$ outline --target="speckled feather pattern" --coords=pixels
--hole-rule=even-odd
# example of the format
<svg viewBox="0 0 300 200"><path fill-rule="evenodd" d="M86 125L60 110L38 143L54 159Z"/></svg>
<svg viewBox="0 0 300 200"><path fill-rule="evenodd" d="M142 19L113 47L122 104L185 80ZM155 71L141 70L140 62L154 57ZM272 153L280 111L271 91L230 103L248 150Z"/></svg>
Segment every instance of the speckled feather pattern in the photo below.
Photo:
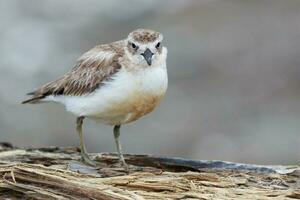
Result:
<svg viewBox="0 0 300 200"><path fill-rule="evenodd" d="M102 82L108 79L121 68L120 64L118 63L118 59L124 55L123 45L124 41L120 41L107 45L101 45L97 46L84 54L78 59L76 64L73 69L58 79L54 81L48 83L42 86L33 92L33 98L34 102L44 98L50 95L64 95L79 96L88 93L92 92L100 86Z"/></svg>
<svg viewBox="0 0 300 200"><path fill-rule="evenodd" d="M137 30L132 32L131 34L133 39L138 42L142 43L146 43L153 42L159 38L160 34L160 33L153 31L145 29L137 29Z"/></svg>

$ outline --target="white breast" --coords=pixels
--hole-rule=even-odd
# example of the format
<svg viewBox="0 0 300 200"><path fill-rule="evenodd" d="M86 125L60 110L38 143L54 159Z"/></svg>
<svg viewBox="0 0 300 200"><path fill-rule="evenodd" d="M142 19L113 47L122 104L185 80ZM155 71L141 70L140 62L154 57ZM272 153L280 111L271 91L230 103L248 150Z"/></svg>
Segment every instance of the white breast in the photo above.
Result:
<svg viewBox="0 0 300 200"><path fill-rule="evenodd" d="M107 82L97 90L90 94L82 96L61 96L53 97L53 100L65 104L67 110L78 116L86 116L108 124L125 123L132 121L149 112L153 109L150 104L156 105L166 92L168 82L166 66L164 64L163 66L151 67L145 69L137 72L129 72L123 69L116 74L113 79Z"/></svg>

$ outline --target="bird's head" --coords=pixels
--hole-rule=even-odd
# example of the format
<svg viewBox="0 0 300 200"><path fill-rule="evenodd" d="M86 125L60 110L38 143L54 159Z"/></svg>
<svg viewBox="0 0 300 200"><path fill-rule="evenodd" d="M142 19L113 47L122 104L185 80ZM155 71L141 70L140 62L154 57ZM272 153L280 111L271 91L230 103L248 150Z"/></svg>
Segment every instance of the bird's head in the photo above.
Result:
<svg viewBox="0 0 300 200"><path fill-rule="evenodd" d="M152 30L146 29L137 29L129 34L126 40L127 45L126 46L126 52L128 56L128 57L131 61L132 62L140 66L148 67L160 65L164 63L166 59L167 51L167 49L162 45L163 35L160 33Z"/></svg>

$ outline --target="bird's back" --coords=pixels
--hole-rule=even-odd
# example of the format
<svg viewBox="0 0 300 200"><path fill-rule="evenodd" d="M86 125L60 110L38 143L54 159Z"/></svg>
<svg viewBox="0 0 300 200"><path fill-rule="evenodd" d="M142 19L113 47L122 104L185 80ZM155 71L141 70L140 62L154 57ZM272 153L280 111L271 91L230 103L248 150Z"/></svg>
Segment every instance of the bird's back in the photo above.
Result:
<svg viewBox="0 0 300 200"><path fill-rule="evenodd" d="M90 50L82 55L77 61L74 67L68 72L59 78L53 81L43 85L34 91L27 94L32 96L31 98L22 102L23 104L28 103L38 103L43 101L46 97L51 96L79 96L87 94L92 92L101 86L103 82L111 78L111 76L117 72L121 67L118 61L120 57L124 56L124 41L123 40L108 44L99 45Z"/></svg>

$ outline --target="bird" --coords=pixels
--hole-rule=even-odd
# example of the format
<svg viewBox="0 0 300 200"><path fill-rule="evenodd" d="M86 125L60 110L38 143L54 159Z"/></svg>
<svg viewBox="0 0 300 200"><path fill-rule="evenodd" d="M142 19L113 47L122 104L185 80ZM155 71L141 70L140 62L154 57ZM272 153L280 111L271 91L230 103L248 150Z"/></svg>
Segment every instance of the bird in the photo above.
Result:
<svg viewBox="0 0 300 200"><path fill-rule="evenodd" d="M118 154L119 164L127 170L129 169L125 161L122 151L120 140L120 126L136 121L153 110L158 106L165 95L168 85L168 77L166 63L167 53L167 49L163 44L163 35L159 32L148 29L139 28L129 33L125 39L106 44L102 44L98 45L81 55L77 60L74 66L67 72L55 80L44 84L28 94L31 97L22 102L22 104L35 104L47 102L53 102L63 104L66 110L76 116L76 130L79 136L81 157L82 162L88 165L96 166L96 163L88 156L85 145L82 128L84 119L89 119L104 124L112 126L114 138Z"/></svg>

